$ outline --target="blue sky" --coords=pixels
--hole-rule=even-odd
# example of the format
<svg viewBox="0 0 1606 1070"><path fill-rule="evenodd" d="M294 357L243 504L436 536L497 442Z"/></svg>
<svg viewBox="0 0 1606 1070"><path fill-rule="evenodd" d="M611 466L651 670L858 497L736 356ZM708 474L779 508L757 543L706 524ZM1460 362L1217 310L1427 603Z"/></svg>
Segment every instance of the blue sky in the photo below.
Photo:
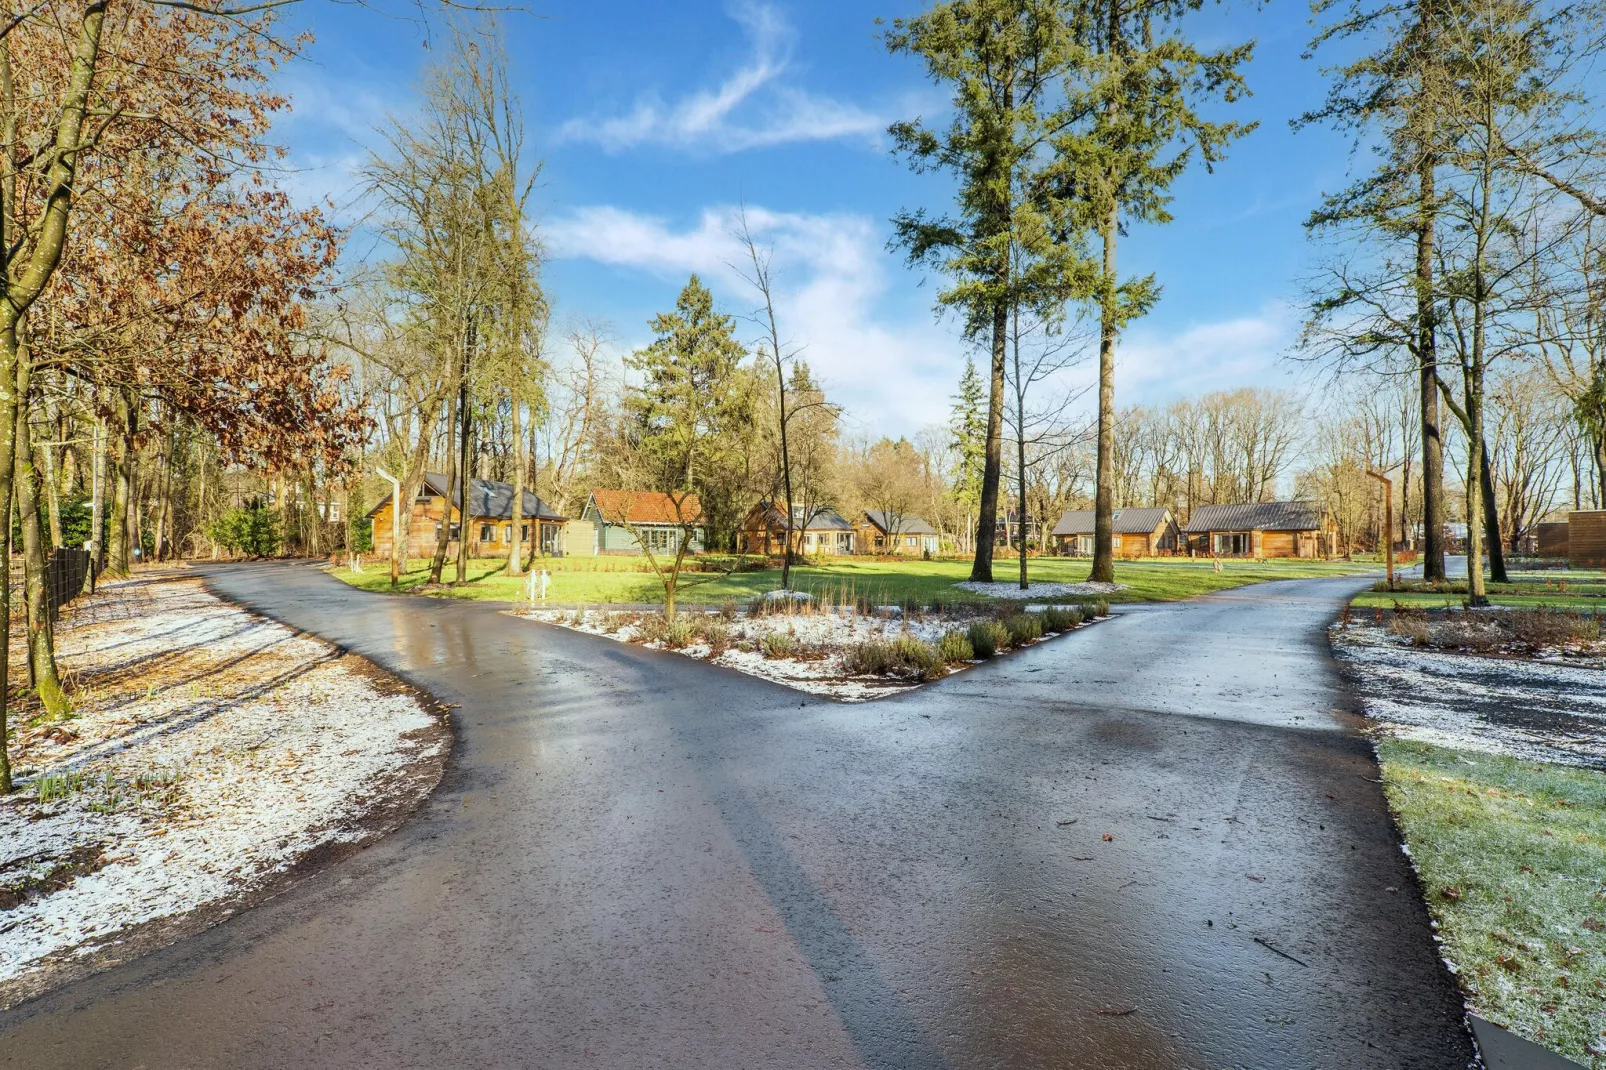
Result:
<svg viewBox="0 0 1606 1070"><path fill-rule="evenodd" d="M735 3L544 0L536 16L512 13L504 19L532 148L545 160L537 201L551 258L545 278L559 324L584 317L609 320L622 350L646 342L648 317L669 307L691 270L703 274L726 312L747 312L754 300L727 266L736 254L728 230L732 208L745 201L756 231L775 246L784 334L807 347L804 355L864 433L908 434L946 418L948 399L968 351L956 325L931 310L941 282L886 249L890 217L902 207L945 207L950 187L941 177L914 175L888 153L887 123L918 115L941 120L946 99L911 59L886 55L874 20L914 13L919 3L779 0ZM1316 63L1299 58L1312 31L1303 4L1230 5L1199 12L1191 26L1201 44L1258 41L1248 76L1254 95L1232 113L1262 123L1212 175L1198 169L1177 184L1173 224L1135 230L1120 249L1123 271L1156 271L1165 291L1160 307L1122 340L1117 403L1155 402L1236 385L1299 386L1283 355L1297 330L1300 279L1315 259L1300 223L1322 193L1345 183L1351 147L1325 129L1291 133L1287 121L1320 100L1324 85ZM359 6L316 4L297 10L317 41L279 76L296 109L278 128L298 171L290 179L302 197L329 196L354 219L355 170L383 117L410 113L419 68L429 60L427 28Z"/></svg>

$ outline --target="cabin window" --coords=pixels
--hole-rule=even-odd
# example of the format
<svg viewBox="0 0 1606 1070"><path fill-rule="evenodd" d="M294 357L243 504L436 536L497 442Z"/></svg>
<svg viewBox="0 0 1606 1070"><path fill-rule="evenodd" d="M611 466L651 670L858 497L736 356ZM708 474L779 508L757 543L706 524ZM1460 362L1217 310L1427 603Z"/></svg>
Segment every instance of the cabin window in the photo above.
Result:
<svg viewBox="0 0 1606 1070"><path fill-rule="evenodd" d="M526 523L520 525L520 536L521 542L529 542L529 525Z"/></svg>
<svg viewBox="0 0 1606 1070"><path fill-rule="evenodd" d="M885 538L881 535L876 535L874 539L874 544L876 549L882 549L885 545Z"/></svg>
<svg viewBox="0 0 1606 1070"><path fill-rule="evenodd" d="M1249 553L1250 537L1248 533L1240 532L1233 532L1229 533L1219 532L1213 535L1215 553L1221 555L1243 555Z"/></svg>
<svg viewBox="0 0 1606 1070"><path fill-rule="evenodd" d="M838 538L838 548L841 553L851 553L853 536L852 533L839 533Z"/></svg>
<svg viewBox="0 0 1606 1070"><path fill-rule="evenodd" d="M483 523L480 527L479 541L484 542L492 542L494 539L494 529L492 525Z"/></svg>
<svg viewBox="0 0 1606 1070"><path fill-rule="evenodd" d="M909 548L915 547L917 541L914 536L905 536L904 541L905 546Z"/></svg>

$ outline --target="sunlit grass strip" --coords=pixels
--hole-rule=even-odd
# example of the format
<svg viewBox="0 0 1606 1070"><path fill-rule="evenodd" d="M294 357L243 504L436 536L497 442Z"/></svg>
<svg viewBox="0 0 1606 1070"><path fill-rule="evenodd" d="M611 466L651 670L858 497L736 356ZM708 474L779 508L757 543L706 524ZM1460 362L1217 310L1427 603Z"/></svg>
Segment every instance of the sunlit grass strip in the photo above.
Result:
<svg viewBox="0 0 1606 1070"><path fill-rule="evenodd" d="M1606 773L1388 739L1379 742L1387 793L1419 871L1429 907L1470 1004L1481 1015L1597 1070L1606 1070Z"/></svg>
<svg viewBox="0 0 1606 1070"><path fill-rule="evenodd" d="M953 586L969 576L970 562L948 560L928 561L862 557L826 558L793 570L793 587L828 599L833 604L932 605L989 604L987 598ZM1164 559L1116 563L1116 580L1129 588L1108 596L1111 602L1170 601L1266 580L1310 578L1376 572L1374 565L1340 562L1296 561L1225 561L1218 572L1209 559ZM613 571L613 562L632 563L632 558L565 558L539 561L535 567L551 569L549 603L594 605L662 602L662 584L648 571ZM744 602L780 586L780 569L766 569L719 576L698 575L696 584L681 591L676 600L689 605L717 605L728 599ZM431 592L439 595L514 602L522 600L525 580L506 575L502 561L477 560L470 563L466 584ZM1074 583L1087 581L1091 563L1084 559L1044 558L1030 562L1033 582ZM334 576L365 590L389 591L388 566L379 560L368 564L360 575L345 568L331 569ZM427 561L411 561L400 586L405 591L427 582ZM581 561L607 561L607 565L594 571L577 567ZM994 573L1004 580L1010 576L1002 564ZM442 577L449 581L453 571L449 566Z"/></svg>

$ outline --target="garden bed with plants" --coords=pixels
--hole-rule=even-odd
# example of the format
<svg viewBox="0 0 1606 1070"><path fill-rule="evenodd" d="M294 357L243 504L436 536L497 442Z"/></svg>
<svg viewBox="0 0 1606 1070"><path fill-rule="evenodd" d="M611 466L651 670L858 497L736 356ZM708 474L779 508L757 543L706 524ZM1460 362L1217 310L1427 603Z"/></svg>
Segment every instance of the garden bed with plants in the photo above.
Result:
<svg viewBox="0 0 1606 1070"><path fill-rule="evenodd" d="M1082 627L1110 613L1102 599L1071 605L996 608L971 604L879 606L863 602L836 604L824 599L765 595L752 600L744 607L730 600L714 611L683 610L672 619L653 611L519 609L512 612L526 618L720 664L802 690L847 701L864 701L900 692L997 656Z"/></svg>
<svg viewBox="0 0 1606 1070"><path fill-rule="evenodd" d="M333 859L395 826L436 785L450 749L445 712L365 661L217 599L181 570L109 584L69 608L55 634L71 707L52 717L28 701L13 710L12 751L16 790L0 799L0 1007L209 926L278 890L311 865ZM26 669L16 660L12 679L26 679Z"/></svg>

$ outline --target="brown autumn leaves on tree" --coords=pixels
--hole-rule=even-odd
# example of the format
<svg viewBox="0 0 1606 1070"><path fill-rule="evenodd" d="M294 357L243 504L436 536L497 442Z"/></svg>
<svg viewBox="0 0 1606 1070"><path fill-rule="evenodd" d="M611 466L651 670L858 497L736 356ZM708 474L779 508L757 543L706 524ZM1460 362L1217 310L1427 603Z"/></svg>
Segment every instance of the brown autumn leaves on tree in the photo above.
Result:
<svg viewBox="0 0 1606 1070"><path fill-rule="evenodd" d="M267 88L268 76L294 47L275 36L271 15L233 16L145 3L77 0L40 4L0 24L0 341L0 497L17 508L24 552L30 669L40 702L51 715L65 709L46 620L43 499L54 502L54 479L41 495L38 455L53 471L56 445L34 441L37 421L87 423L109 447L112 506L101 551L105 565L126 570L138 525L129 522L140 489L160 484L133 471L141 450L153 441L171 444L180 428L201 430L219 459L307 471L338 465L365 429L343 386L343 371L305 336L306 313L336 255L337 235L316 210L296 209L271 180L278 153L268 141L271 118L288 102ZM0 746L0 791L10 788L10 769ZM7 659L0 655L0 698L8 698ZM0 601L9 600L9 576L0 578ZM51 506L51 535L59 538L59 516Z"/></svg>

